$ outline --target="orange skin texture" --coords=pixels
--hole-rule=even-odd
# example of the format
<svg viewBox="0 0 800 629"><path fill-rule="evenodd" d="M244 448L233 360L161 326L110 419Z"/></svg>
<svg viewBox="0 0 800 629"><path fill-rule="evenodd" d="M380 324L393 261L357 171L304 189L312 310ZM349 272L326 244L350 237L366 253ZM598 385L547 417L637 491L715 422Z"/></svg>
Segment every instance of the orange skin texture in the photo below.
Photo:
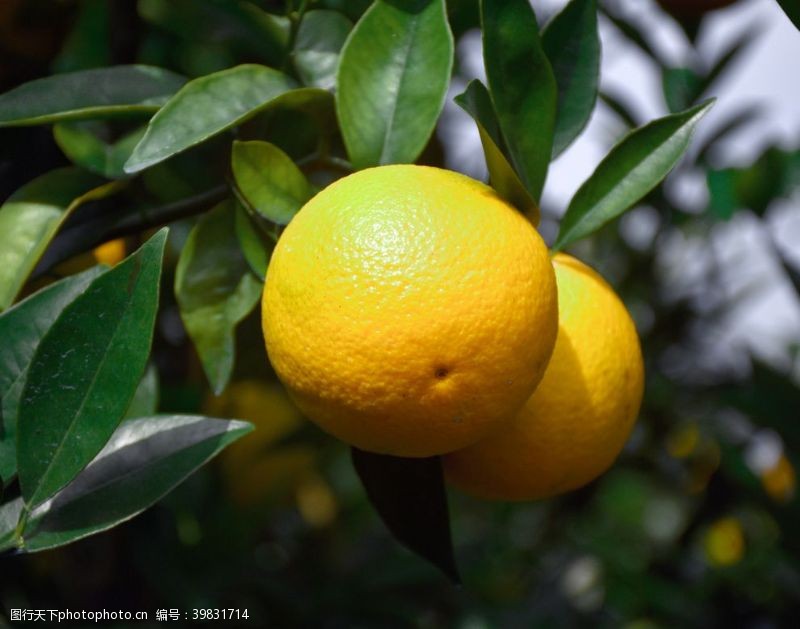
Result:
<svg viewBox="0 0 800 629"><path fill-rule="evenodd" d="M553 260L558 284L559 306L559 330L555 348L546 372L539 386L513 421L473 446L447 456L443 459L447 480L467 493L481 498L514 501L545 498L581 487L608 469L624 446L638 414L643 394L644 370L637 332L625 306L599 274L569 255L557 254Z"/></svg>
<svg viewBox="0 0 800 629"><path fill-rule="evenodd" d="M554 344L557 328L557 301L554 275L543 240L529 222L487 186L458 173L424 166L396 165L363 170L335 182L308 202L289 224L275 248L267 274L262 304L263 329L270 361L295 402L308 417L337 438L368 451L410 457L434 456L472 444L514 416L541 379Z"/></svg>

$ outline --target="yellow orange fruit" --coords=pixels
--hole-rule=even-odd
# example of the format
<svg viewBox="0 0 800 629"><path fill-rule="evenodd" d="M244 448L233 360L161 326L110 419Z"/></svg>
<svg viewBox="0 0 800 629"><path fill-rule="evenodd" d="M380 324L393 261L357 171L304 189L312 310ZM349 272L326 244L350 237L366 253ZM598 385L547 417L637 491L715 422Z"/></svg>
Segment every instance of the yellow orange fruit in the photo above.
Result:
<svg viewBox="0 0 800 629"><path fill-rule="evenodd" d="M741 561L745 551L745 540L743 528L739 520L734 517L723 517L714 522L707 531L704 540L704 547L706 558L711 565L722 567L731 566Z"/></svg>
<svg viewBox="0 0 800 629"><path fill-rule="evenodd" d="M270 362L298 406L326 431L361 449L398 456L419 457L441 454L472 444L515 415L541 378L553 347L558 324L555 280L545 244L532 225L486 185L451 171L415 165L392 165L363 170L335 182L311 199L290 222L275 248L267 274L262 305L263 326Z"/></svg>
<svg viewBox="0 0 800 629"><path fill-rule="evenodd" d="M444 457L445 470L449 481L470 494L489 499L526 500L546 497L577 488L594 479L609 467L622 449L637 416L643 393L644 369L637 332L626 308L610 286L592 269L570 256L559 254L553 258L558 288L559 310L559 330L554 352L541 383L514 420L475 445Z"/></svg>
<svg viewBox="0 0 800 629"><path fill-rule="evenodd" d="M94 259L99 263L105 264L109 266L114 266L123 260L126 256L126 244L124 238L119 238L104 243L100 245L93 250Z"/></svg>

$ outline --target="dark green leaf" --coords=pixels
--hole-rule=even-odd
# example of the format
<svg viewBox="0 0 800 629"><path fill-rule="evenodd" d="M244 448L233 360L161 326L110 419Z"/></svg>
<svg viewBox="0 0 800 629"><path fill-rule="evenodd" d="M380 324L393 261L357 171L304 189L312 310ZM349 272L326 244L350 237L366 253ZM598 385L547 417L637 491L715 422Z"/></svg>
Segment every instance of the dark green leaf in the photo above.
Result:
<svg viewBox="0 0 800 629"><path fill-rule="evenodd" d="M228 421L196 416L157 416L128 421L120 426L97 457L68 485L31 513L23 532L23 547L29 551L37 551L62 545L115 526L133 517L156 502L198 468L227 446L252 430L252 424L237 420Z"/></svg>
<svg viewBox="0 0 800 629"><path fill-rule="evenodd" d="M800 30L800 0L777 0L780 6L796 27Z"/></svg>
<svg viewBox="0 0 800 629"><path fill-rule="evenodd" d="M66 217L83 202L103 196L113 190L113 184L103 185L103 179L74 168L64 168L51 171L33 180L17 191L0 207L0 284L0 312L12 303L47 246Z"/></svg>
<svg viewBox="0 0 800 629"><path fill-rule="evenodd" d="M422 458L404 458L367 452L351 447L353 464L370 501L389 530L399 542L437 567L454 583L460 583L451 537L449 515L440 457Z"/></svg>
<svg viewBox="0 0 800 629"><path fill-rule="evenodd" d="M703 81L694 71L688 68L668 68L663 71L662 78L662 85L665 101L670 112L680 112L693 105L702 90Z"/></svg>
<svg viewBox="0 0 800 629"><path fill-rule="evenodd" d="M506 157L504 145L489 93L484 85L479 80L472 80L464 92L455 98L455 102L471 116L478 127L492 186L501 196L531 218L536 225L539 221L539 208L522 183Z"/></svg>
<svg viewBox="0 0 800 629"><path fill-rule="evenodd" d="M740 209L736 186L737 181L736 171L728 169L719 171L710 169L707 173L707 180L710 198L709 205L709 209L718 217L724 220L730 219L737 210Z"/></svg>
<svg viewBox="0 0 800 629"><path fill-rule="evenodd" d="M150 364L147 368L136 390L123 419L127 420L139 418L153 415L157 413L159 398L159 389L158 372L154 364Z"/></svg>
<svg viewBox="0 0 800 629"><path fill-rule="evenodd" d="M262 286L252 272L240 249L235 229L235 205L231 202L224 202L202 217L190 234L181 253L175 276L175 292L184 324L195 345L213 390L217 394L222 392L230 379L235 357L234 331L239 322L253 309L260 297Z"/></svg>
<svg viewBox="0 0 800 629"><path fill-rule="evenodd" d="M116 179L126 176L123 167L136 145L141 139L145 131L144 127L137 129L110 143L103 140L100 136L98 123L92 122L77 122L73 123L59 123L55 125L53 131L55 140L59 147L69 160L78 166L109 179Z"/></svg>
<svg viewBox="0 0 800 629"><path fill-rule="evenodd" d="M81 0L77 17L68 38L63 45L52 65L54 73L70 72L111 65L111 48L112 36L110 32L110 22L111 4L104 0Z"/></svg>
<svg viewBox="0 0 800 629"><path fill-rule="evenodd" d="M16 474L16 428L18 407L27 368L42 338L67 305L85 290L101 271L101 267L96 266L80 274L66 278L34 294L7 311L0 316L0 367L0 414L2 418L0 425L0 478L7 481Z"/></svg>
<svg viewBox="0 0 800 629"><path fill-rule="evenodd" d="M162 230L147 242L139 251L93 281L86 291L67 306L42 339L29 366L18 413L17 446L20 486L27 505L34 506L50 496L73 479L102 448L124 415L144 371L152 340L166 230Z"/></svg>
<svg viewBox="0 0 800 629"><path fill-rule="evenodd" d="M666 116L628 134L612 149L589 178L575 194L562 221L559 233L553 248L557 250L591 233L628 209L654 188L678 162L688 148L695 127L714 102L709 101L683 113Z"/></svg>
<svg viewBox="0 0 800 629"><path fill-rule="evenodd" d="M125 172L134 173L145 169L247 120L274 103L275 99L295 88L296 84L291 78L273 69L262 66L247 64L228 69L192 80L168 101L149 122L145 135L136 147L125 165Z"/></svg>
<svg viewBox="0 0 800 629"><path fill-rule="evenodd" d="M29 82L0 96L0 126L13 126L43 124L67 120L83 120L125 115L149 115L158 110L186 81L183 77L163 69L140 65L133 65L94 69L55 75Z"/></svg>
<svg viewBox="0 0 800 629"><path fill-rule="evenodd" d="M343 48L337 79L337 114L347 150L354 167L361 168L383 164L413 162L423 150L435 126L444 103L453 63L453 39L447 23L443 0L412 0L402 3L386 0L377 0L356 24Z"/></svg>
<svg viewBox="0 0 800 629"><path fill-rule="evenodd" d="M268 241L261 232L254 224L255 217L251 218L247 210L240 206L236 208L235 229L241 250L253 273L263 282L265 278L273 243Z"/></svg>
<svg viewBox="0 0 800 629"><path fill-rule="evenodd" d="M313 195L314 191L304 175L287 154L276 146L267 142L257 141L234 142L232 153L232 169L237 188L245 202L254 210L267 219L280 225L286 225L308 199Z"/></svg>
<svg viewBox="0 0 800 629"><path fill-rule="evenodd" d="M138 0L137 9L142 18L168 32L173 33L183 40L183 50L198 51L206 55L216 53L239 58L258 59L273 67L280 67L285 59L290 32L290 20L285 16L269 13L257 5L264 2L249 2L225 0L217 0L198 2L194 0ZM183 63L202 71L202 60L182 59Z"/></svg>
<svg viewBox="0 0 800 629"><path fill-rule="evenodd" d="M557 156L566 149L588 124L597 99L601 50L597 20L597 0L572 0L547 26L542 34L542 46L552 66L558 89L558 103L553 144L553 157Z"/></svg>
<svg viewBox="0 0 800 629"><path fill-rule="evenodd" d="M489 89L499 124L514 168L533 198L538 201L543 188L552 153L558 91L552 68L542 48L536 16L527 0L482 0L483 51Z"/></svg>
<svg viewBox="0 0 800 629"><path fill-rule="evenodd" d="M340 12L328 10L312 10L305 14L298 29L293 53L294 63L301 81L307 85L331 90L335 85L340 53L346 39L353 26L351 21Z"/></svg>

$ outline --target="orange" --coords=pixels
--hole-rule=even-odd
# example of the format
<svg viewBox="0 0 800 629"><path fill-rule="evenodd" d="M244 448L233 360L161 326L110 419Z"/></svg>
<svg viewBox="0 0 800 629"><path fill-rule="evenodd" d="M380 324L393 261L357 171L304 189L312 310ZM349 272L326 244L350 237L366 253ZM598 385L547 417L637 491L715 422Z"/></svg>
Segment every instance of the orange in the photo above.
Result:
<svg viewBox="0 0 800 629"><path fill-rule="evenodd" d="M594 479L609 467L622 449L637 416L643 393L643 363L636 329L623 303L601 276L580 261L562 253L553 258L558 287L559 311L559 330L554 352L541 383L514 420L477 444L445 457L444 464L448 480L465 491L479 497L506 500L527 500L547 497L580 487Z"/></svg>
<svg viewBox="0 0 800 629"><path fill-rule="evenodd" d="M271 364L294 400L309 418L340 439L367 451L410 457L432 456L471 445L514 416L540 380L552 350L557 329L556 283L545 245L533 226L486 185L451 171L415 165L392 165L362 170L335 182L312 198L291 221L275 248L267 274L262 305L264 335Z"/></svg>

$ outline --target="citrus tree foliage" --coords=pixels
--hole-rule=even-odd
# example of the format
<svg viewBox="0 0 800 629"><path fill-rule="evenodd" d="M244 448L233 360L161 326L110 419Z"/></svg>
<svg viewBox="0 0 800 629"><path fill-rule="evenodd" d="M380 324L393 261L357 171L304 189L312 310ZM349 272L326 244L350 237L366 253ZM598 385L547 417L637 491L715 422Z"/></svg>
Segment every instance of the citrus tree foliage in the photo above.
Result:
<svg viewBox="0 0 800 629"><path fill-rule="evenodd" d="M742 207L765 208L771 198L792 191L798 166L795 153L767 153L749 168L712 170L707 159L720 139L757 114L744 110L693 145L693 133L711 107L716 81L749 43L744 37L712 63L670 68L635 27L594 0L572 0L541 24L528 0L418 0L245 2L149 0L122 4L83 0L50 72L0 94L0 131L15 139L46 133L60 152L48 169L38 169L7 194L0 208L0 489L0 550L23 552L52 548L113 527L158 501L193 471L252 429L246 421L202 416L200 406L252 421L260 412L239 395L242 378L272 379L257 335L258 303L272 248L285 225L316 191L358 169L393 163L443 164L435 130L449 95L471 117L480 136L491 186L534 222L562 215L551 248L612 247L633 261L626 288L656 304L653 255L633 252L606 226L643 201L669 219L683 215L659 185L676 166L705 169L712 194L709 211L724 219ZM612 475L597 491L564 506L544 507L515 524L502 514L497 535L484 535L489 546L514 527L537 527L579 540L582 552L601 556L619 580L609 595L626 619L642 611L626 599L622 582L663 558L658 543L646 540L632 522L654 494L688 514L690 498L677 498L651 476L632 466ZM403 460L352 450L351 458L365 494L397 539L458 580L450 524L453 515L455 546L464 545L473 582L497 577L497 569L474 558L481 527L449 513L438 459ZM644 120L622 95L599 93L599 12L655 62L664 85L664 116ZM540 207L550 164L578 138L598 105L617 113L622 132L595 170L562 209ZM456 42L471 28L480 28L486 77L453 92ZM666 435L677 384L661 375L650 385L644 413ZM692 612L660 608L672 583L658 582L646 596L650 609L679 624ZM544 536L509 559L508 585L542 547L554 541ZM99 246L123 238L129 255L114 266L97 265ZM133 19L141 40L133 52L114 45L113 29ZM740 451L723 451L727 488L744 484ZM721 388L736 409L758 404L760 388ZM765 367L762 376L776 389L775 413L798 392ZM677 332L656 327L643 340L658 350ZM292 441L285 459L301 468L308 452ZM658 312L658 325L683 324L682 313ZM26 146L9 142L2 155L21 160ZM274 459L264 458L255 485L274 472ZM714 514L698 508L695 528L704 530ZM279 439L292 432L275 421L266 431ZM688 407L702 407L703 391L691 391ZM295 438L320 449L318 433ZM777 186L757 186L763 175L781 180ZM246 453L249 438L233 445L229 452ZM406 578L390 565L388 583ZM247 494L244 478L231 491ZM631 535L633 548L625 548L620 536ZM608 554L614 548L636 566ZM780 3L795 20L794 3ZM191 524L179 535L194 540ZM229 529L217 537L233 544Z"/></svg>
<svg viewBox="0 0 800 629"><path fill-rule="evenodd" d="M317 187L358 168L417 161L428 144L442 109L452 73L454 46L444 0L416 0L407 4L376 0L352 25L345 14L330 10L259 14L263 36L277 39L275 52L284 62L243 64L191 78L151 65L122 65L63 73L25 83L0 96L0 126L52 125L56 140L74 167L49 172L12 195L0 209L3 246L9 253L0 285L9 337L15 341L14 318L20 308L48 320L34 339L23 338L13 343L26 348L24 357L10 347L6 379L11 383L3 422L4 484L18 477L23 505L6 545L37 549L31 515L45 500L53 500L82 478L120 424L146 368L158 305L166 230L154 235L139 251L114 268L100 272L56 317L48 316L50 287L13 306L27 282L52 270L58 262L118 235L134 235L177 218L170 210L199 217L181 249L173 282L178 309L214 393L222 394L235 368L235 327L256 307L271 242ZM536 213L551 159L565 149L585 127L597 99L600 48L595 0L573 0L542 32L528 0L486 0L479 5L488 86L476 82L457 100L478 123L490 168L490 183L523 212ZM588 235L635 204L665 177L688 148L692 133L709 103L643 126L622 139L571 201L554 247L561 248ZM206 164L177 192L171 182L171 169L191 170L201 158ZM91 204L106 200L115 208L90 217ZM307 132L275 137L289 125L306 126ZM310 165L325 172L315 185L306 175ZM176 197L161 206L151 197ZM421 542L412 537L405 541L418 550ZM245 428L232 422L229 429L240 434ZM135 503L131 514L147 505Z"/></svg>

